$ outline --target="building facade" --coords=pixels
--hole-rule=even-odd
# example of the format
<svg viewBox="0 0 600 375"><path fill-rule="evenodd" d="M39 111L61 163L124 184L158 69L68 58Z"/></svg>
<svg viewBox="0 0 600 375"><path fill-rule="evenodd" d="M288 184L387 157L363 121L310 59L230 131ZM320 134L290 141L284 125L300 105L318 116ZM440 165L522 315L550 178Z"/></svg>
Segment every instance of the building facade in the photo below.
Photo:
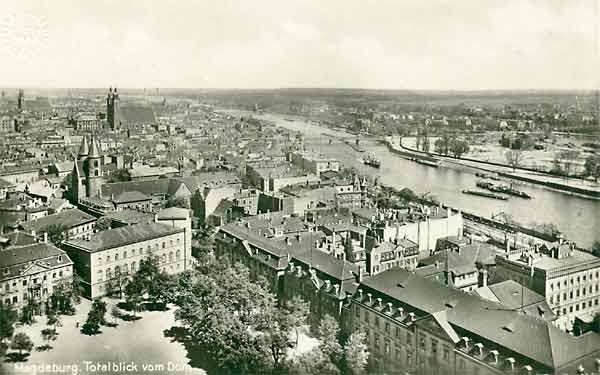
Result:
<svg viewBox="0 0 600 375"><path fill-rule="evenodd" d="M18 310L31 301L37 305L35 313L40 314L43 310L44 305L57 288L71 288L73 273L73 263L67 254L63 251L45 242L22 245L2 250L0 258L0 300L6 305Z"/></svg>
<svg viewBox="0 0 600 375"><path fill-rule="evenodd" d="M94 298L113 293L121 289L126 283L129 278L139 267L140 261L152 257L157 257L160 270L169 274L174 274L182 272L191 267L193 263L191 255L191 222L188 215L187 219L169 217L168 213L161 219L157 216L154 223L131 225L103 231L95 234L85 239L70 240L63 243L64 248L74 261L76 271L83 278L84 295L90 298Z"/></svg>

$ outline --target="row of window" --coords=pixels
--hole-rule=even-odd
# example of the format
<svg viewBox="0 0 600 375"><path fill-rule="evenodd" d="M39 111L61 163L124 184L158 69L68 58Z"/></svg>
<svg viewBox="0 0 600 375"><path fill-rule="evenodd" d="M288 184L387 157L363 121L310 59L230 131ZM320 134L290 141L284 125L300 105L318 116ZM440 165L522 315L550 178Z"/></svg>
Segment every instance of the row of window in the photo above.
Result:
<svg viewBox="0 0 600 375"><path fill-rule="evenodd" d="M599 271L595 271L595 273L590 271L589 274L586 274L575 276L570 277L569 282L570 285L574 285L575 283L586 282L589 278L590 282L593 279L594 275L596 280L600 279L600 273ZM554 288L559 289L561 288L561 282L557 281L556 283L552 282L549 285L550 290L554 290ZM562 279L562 283L563 287L567 287L567 279Z"/></svg>
<svg viewBox="0 0 600 375"><path fill-rule="evenodd" d="M138 249L123 250L121 259L125 259L129 257L142 256L144 253L143 247L140 246ZM118 252L113 255L115 256L106 255L105 259L105 263L107 264L114 260L114 261L118 261L120 259L120 255ZM167 244L164 240L162 244L156 243L154 247L157 250L166 248ZM146 254L150 254L152 250L152 246L149 244L146 248ZM99 256L97 259L97 265L102 265L103 261L102 257ZM169 246L175 245L173 239L169 239ZM178 237L175 242L178 246L180 243L180 238Z"/></svg>
<svg viewBox="0 0 600 375"><path fill-rule="evenodd" d="M570 314L571 313L586 309L587 308L591 308L593 302L593 306L598 306L599 304L599 300L597 297L596 299L585 302L578 303L573 306L569 306L568 310ZM561 315L566 315L567 313L567 308L565 307L561 309L563 310L558 309L556 310L556 314L560 316Z"/></svg>
<svg viewBox="0 0 600 375"><path fill-rule="evenodd" d="M135 272L137 268L138 264L135 260L129 265L126 263L120 266L118 265L114 266L114 275L126 274ZM168 256L168 262L171 263L175 260L179 261L181 257L181 253L178 249L176 253L170 252ZM105 269L106 279L112 278L113 274L113 269L109 267ZM163 254L159 259L159 264L167 264L167 255ZM102 281L103 272L100 268L97 271L98 282Z"/></svg>
<svg viewBox="0 0 600 375"><path fill-rule="evenodd" d="M578 298L581 296L586 296L586 294L591 294L595 291L596 293L600 292L600 285L596 284L595 286L590 285L588 288L584 287L580 289L575 290L571 290L567 296L567 292L562 293L562 301L565 302L568 300L573 300L574 298ZM561 302L561 294L559 294L550 296L549 301L550 305L555 303L558 304ZM568 299L567 298L568 295Z"/></svg>
<svg viewBox="0 0 600 375"><path fill-rule="evenodd" d="M36 284L43 280L44 281L48 280L47 279L47 275L45 273L41 279L37 278L33 278L32 281L33 284ZM11 290L11 283L8 282L4 284L4 288L6 292L10 292ZM28 279L26 279L22 280L22 286L27 286L29 282L28 283ZM16 289L17 285L17 281L13 280L12 284L12 288ZM61 278L63 277L63 272L62 270L58 272L58 277ZM52 276L52 280L53 279L57 278L57 272L53 272Z"/></svg>

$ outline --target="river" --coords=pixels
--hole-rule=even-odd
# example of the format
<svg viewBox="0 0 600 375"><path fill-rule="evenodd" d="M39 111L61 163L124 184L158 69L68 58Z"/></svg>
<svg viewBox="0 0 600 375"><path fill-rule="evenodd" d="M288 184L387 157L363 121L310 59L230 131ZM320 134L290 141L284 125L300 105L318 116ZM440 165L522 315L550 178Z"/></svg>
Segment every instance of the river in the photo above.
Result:
<svg viewBox="0 0 600 375"><path fill-rule="evenodd" d="M529 184L519 184L518 189L526 192L534 198L530 200L512 197L507 202L462 194L462 189L473 189L478 178L474 174L457 169L444 167L434 168L412 162L388 151L387 147L373 140L363 141L362 145L368 153L372 153L383 163L379 170L366 166L360 162L360 155L339 138L354 140L356 137L342 131L326 128L300 120L290 121L290 117L274 114L262 114L254 117L275 122L279 126L304 133L307 150L313 150L338 159L346 166L353 166L362 173L379 177L383 183L398 188L407 187L418 193L429 193L445 204L487 217L503 212L509 215L518 222L526 226L535 223L553 223L569 239L576 241L579 246L588 247L595 241L600 241L600 201L577 197Z"/></svg>

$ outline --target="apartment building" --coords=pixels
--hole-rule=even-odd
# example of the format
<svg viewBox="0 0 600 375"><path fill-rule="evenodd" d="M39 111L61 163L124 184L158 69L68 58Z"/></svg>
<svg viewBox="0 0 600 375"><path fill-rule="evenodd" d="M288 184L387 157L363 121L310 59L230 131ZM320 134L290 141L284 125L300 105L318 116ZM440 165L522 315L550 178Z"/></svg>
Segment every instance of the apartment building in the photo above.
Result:
<svg viewBox="0 0 600 375"><path fill-rule="evenodd" d="M600 258L589 253L578 250L574 243L560 242L551 247L536 247L529 249L512 250L505 256L498 256L496 260L497 265L495 275L496 281L513 280L527 287L544 296L558 318L556 322L557 326L565 330L571 330L576 317L587 315L593 315L600 311Z"/></svg>
<svg viewBox="0 0 600 375"><path fill-rule="evenodd" d="M600 335L592 334L575 337L562 331L546 320L526 315L495 302L451 288L401 269L392 269L366 279L358 287L353 299L350 315L352 331L365 331L370 355L370 371L379 373L442 374L518 374L522 375L547 374L580 374L598 371L600 354Z"/></svg>
<svg viewBox="0 0 600 375"><path fill-rule="evenodd" d="M0 300L5 304L19 310L30 300L35 301L38 308L37 314L42 313L45 303L58 287L71 287L73 274L73 263L66 253L46 242L36 243L32 236L23 246L16 238L19 232L11 233L12 242L19 244L0 251ZM2 236L0 239L9 241L8 237Z"/></svg>
<svg viewBox="0 0 600 375"><path fill-rule="evenodd" d="M76 271L83 278L84 295L90 298L94 298L112 293L125 284L129 276L133 274L138 268L141 260L153 257L158 258L160 270L169 274L174 274L182 272L191 267L193 263L191 255L191 220L186 210L178 211L168 209L157 214L153 223L143 223L106 230L81 239L68 240L63 243L63 247L74 261Z"/></svg>

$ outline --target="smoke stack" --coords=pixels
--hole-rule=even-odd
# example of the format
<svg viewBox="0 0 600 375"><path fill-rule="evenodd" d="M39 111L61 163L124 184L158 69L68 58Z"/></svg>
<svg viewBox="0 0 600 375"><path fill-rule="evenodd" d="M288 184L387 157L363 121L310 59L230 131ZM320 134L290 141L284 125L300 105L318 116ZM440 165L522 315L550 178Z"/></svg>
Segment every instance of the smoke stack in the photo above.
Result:
<svg viewBox="0 0 600 375"><path fill-rule="evenodd" d="M48 234L49 233L45 232L43 234L43 241L44 243L48 243Z"/></svg>

